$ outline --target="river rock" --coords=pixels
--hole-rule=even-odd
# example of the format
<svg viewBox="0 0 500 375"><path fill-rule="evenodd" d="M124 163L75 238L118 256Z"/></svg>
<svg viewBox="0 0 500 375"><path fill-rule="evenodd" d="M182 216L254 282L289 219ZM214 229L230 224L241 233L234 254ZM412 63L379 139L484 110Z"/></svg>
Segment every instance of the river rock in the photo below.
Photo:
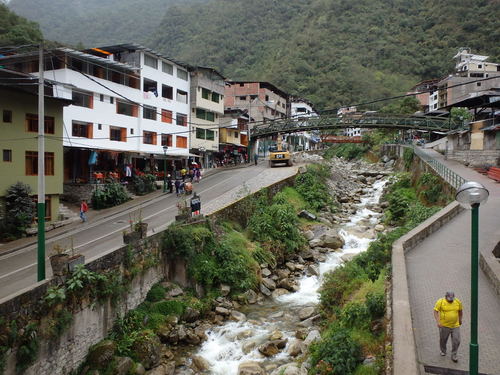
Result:
<svg viewBox="0 0 500 375"><path fill-rule="evenodd" d="M185 342L190 345L198 345L201 343L201 339L200 338L192 329L188 330L186 335Z"/></svg>
<svg viewBox="0 0 500 375"><path fill-rule="evenodd" d="M230 318L230 319L235 321L242 322L246 320L246 315L238 311L233 310L231 313Z"/></svg>
<svg viewBox="0 0 500 375"><path fill-rule="evenodd" d="M231 311L228 309L223 307L219 307L219 306L215 308L216 315L217 314L221 315L226 316L230 315Z"/></svg>
<svg viewBox="0 0 500 375"><path fill-rule="evenodd" d="M156 335L151 335L145 332L144 333L140 332L138 337L135 341L131 348L132 352L134 352L135 356L138 361L143 364L146 369L150 369L156 366L159 362L162 345L159 339Z"/></svg>
<svg viewBox="0 0 500 375"><path fill-rule="evenodd" d="M298 213L298 215L299 217L304 218L310 220L316 220L316 215L306 210L303 210Z"/></svg>
<svg viewBox="0 0 500 375"><path fill-rule="evenodd" d="M272 298L276 299L277 298L283 295L291 293L287 290L282 288L278 288L272 292Z"/></svg>
<svg viewBox="0 0 500 375"><path fill-rule="evenodd" d="M139 363L136 364L134 375L145 375L146 373L146 371L143 365Z"/></svg>
<svg viewBox="0 0 500 375"><path fill-rule="evenodd" d="M287 352L291 357L295 357L303 353L304 345L302 341L300 340L294 339L290 344L287 350Z"/></svg>
<svg viewBox="0 0 500 375"><path fill-rule="evenodd" d="M267 289L271 290L271 291L276 289L276 283L272 280L268 278L264 278L263 280L262 278L262 283Z"/></svg>
<svg viewBox="0 0 500 375"><path fill-rule="evenodd" d="M311 276L319 276L319 270L317 266L313 265L309 265L307 268L307 273Z"/></svg>
<svg viewBox="0 0 500 375"><path fill-rule="evenodd" d="M261 345L258 347L258 351L263 355L267 357L270 357L275 355L279 353L280 351L278 348L277 343L275 342L270 341Z"/></svg>
<svg viewBox="0 0 500 375"><path fill-rule="evenodd" d="M323 234L322 238L324 247L326 247L334 249L341 248L344 246L345 242L343 238L334 230L330 230Z"/></svg>
<svg viewBox="0 0 500 375"><path fill-rule="evenodd" d="M315 308L313 307L306 307L302 309L300 309L298 314L300 320L304 320L309 318L314 314Z"/></svg>
<svg viewBox="0 0 500 375"><path fill-rule="evenodd" d="M283 279L278 282L278 287L290 291L294 291L294 286L293 282L290 279L286 278L288 279Z"/></svg>
<svg viewBox="0 0 500 375"><path fill-rule="evenodd" d="M277 331L273 331L269 337L269 340L273 341L282 339L283 335L284 334L280 331L276 330Z"/></svg>
<svg viewBox="0 0 500 375"><path fill-rule="evenodd" d="M257 293L254 291L250 289L244 293L244 296L246 300L249 304L255 304L257 301Z"/></svg>
<svg viewBox="0 0 500 375"><path fill-rule="evenodd" d="M267 277L271 276L272 272L267 268L265 268L261 270L261 273L263 277Z"/></svg>
<svg viewBox="0 0 500 375"><path fill-rule="evenodd" d="M193 356L192 358L192 362L196 369L203 372L204 371L206 371L210 369L210 365L208 361L202 357L200 356Z"/></svg>
<svg viewBox="0 0 500 375"><path fill-rule="evenodd" d="M299 328L295 333L295 337L300 340L304 340L307 336L308 334L308 330L305 328Z"/></svg>
<svg viewBox="0 0 500 375"><path fill-rule="evenodd" d="M115 369L113 374L118 375L127 375L132 368L134 364L133 360L131 358L127 357L115 357L115 362L116 364Z"/></svg>
<svg viewBox="0 0 500 375"><path fill-rule="evenodd" d="M207 340L207 336L205 332L211 327L208 325L202 325L200 326L199 326L194 329L194 333L199 337L201 341L203 341Z"/></svg>
<svg viewBox="0 0 500 375"><path fill-rule="evenodd" d="M290 271L289 269L277 269L276 271L276 275L277 275L279 279L283 279L289 277L291 272Z"/></svg>
<svg viewBox="0 0 500 375"><path fill-rule="evenodd" d="M324 243L322 239L318 238L315 238L309 241L309 246L313 248L317 247L321 247L324 246Z"/></svg>
<svg viewBox="0 0 500 375"><path fill-rule="evenodd" d="M221 284L220 287L220 289L222 296L228 296L231 290L230 286L225 284Z"/></svg>
<svg viewBox="0 0 500 375"><path fill-rule="evenodd" d="M247 341L242 345L242 349L243 353L248 354L252 351L253 351L257 344L255 341Z"/></svg>
<svg viewBox="0 0 500 375"><path fill-rule="evenodd" d="M267 296L271 296L272 293L271 292L262 282L259 287L260 290L263 295Z"/></svg>
<svg viewBox="0 0 500 375"><path fill-rule="evenodd" d="M298 323L298 326L301 327L312 327L320 318L320 314L313 316Z"/></svg>
<svg viewBox="0 0 500 375"><path fill-rule="evenodd" d="M270 315L269 316L270 319L275 319L282 318L284 316L284 312L283 311L279 311L279 312L274 313ZM274 296L274 291L273 293L273 298ZM287 290L286 293L288 293Z"/></svg>
<svg viewBox="0 0 500 375"><path fill-rule="evenodd" d="M236 337L240 340L253 336L254 332L253 330L249 329L243 331L238 333Z"/></svg>
<svg viewBox="0 0 500 375"><path fill-rule="evenodd" d="M301 257L305 260L309 260L313 259L314 255L313 256L313 251L309 248L306 249L300 252L300 257Z"/></svg>
<svg viewBox="0 0 500 375"><path fill-rule="evenodd" d="M307 336L303 343L306 347L309 347L313 342L321 339L321 336L319 331L317 330L312 330Z"/></svg>
<svg viewBox="0 0 500 375"><path fill-rule="evenodd" d="M238 375L266 375L264 370L260 365L259 363L251 361L247 361L249 362L243 362L239 364L238 371Z"/></svg>
<svg viewBox="0 0 500 375"><path fill-rule="evenodd" d="M385 229L384 225L380 224L376 224L378 225L375 225L374 230L377 232L383 232Z"/></svg>
<svg viewBox="0 0 500 375"><path fill-rule="evenodd" d="M307 230L303 232L303 235L308 241L313 239L315 235L314 236L314 232L310 230Z"/></svg>
<svg viewBox="0 0 500 375"><path fill-rule="evenodd" d="M165 375L167 374L167 370L165 366L162 364L147 372L146 371L146 375Z"/></svg>
<svg viewBox="0 0 500 375"><path fill-rule="evenodd" d="M294 363L291 363L280 366L271 373L271 375L300 375L300 371L296 364Z"/></svg>
<svg viewBox="0 0 500 375"><path fill-rule="evenodd" d="M192 308L188 306L184 312L182 316L182 319L187 322L191 323L194 322L200 318L200 311Z"/></svg>

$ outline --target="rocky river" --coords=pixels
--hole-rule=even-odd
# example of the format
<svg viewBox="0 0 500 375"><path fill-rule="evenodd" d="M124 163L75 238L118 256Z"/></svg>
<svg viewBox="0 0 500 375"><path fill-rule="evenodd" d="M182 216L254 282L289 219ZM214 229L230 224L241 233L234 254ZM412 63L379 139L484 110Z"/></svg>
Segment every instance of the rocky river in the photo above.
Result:
<svg viewBox="0 0 500 375"><path fill-rule="evenodd" d="M211 323L197 322L192 324L192 331L198 333L201 343L195 346L180 348L171 355L170 363L151 371L150 374L196 374L200 373L219 375L306 375L308 368L308 360L296 365L295 360L305 354L309 345L320 337L318 322L320 317L317 310L323 275L367 248L369 243L375 239L376 233L386 230L379 222L384 206L380 201L390 171L382 164L369 164L361 161L351 162L335 159L329 162L333 175L329 183L332 194L341 207L338 212L324 211L317 218L317 224L310 225L303 233L309 244L299 255L276 268L268 264L261 264L262 281L258 292L248 291L245 296L246 304L241 301L233 301L226 297L218 297ZM222 286L223 295L229 295L229 288Z"/></svg>

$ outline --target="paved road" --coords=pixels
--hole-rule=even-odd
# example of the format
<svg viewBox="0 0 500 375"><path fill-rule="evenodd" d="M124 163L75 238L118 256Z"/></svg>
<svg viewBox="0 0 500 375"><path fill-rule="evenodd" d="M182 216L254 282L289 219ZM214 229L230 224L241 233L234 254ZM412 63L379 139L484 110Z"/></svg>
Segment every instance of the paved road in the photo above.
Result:
<svg viewBox="0 0 500 375"><path fill-rule="evenodd" d="M417 347L418 357L421 364L444 368L468 371L469 344L470 338L470 233L471 212L466 210L409 252L406 257L413 325ZM483 272L479 272L479 322L478 326L480 361L480 373L500 375L500 299L491 286ZM480 252L489 253L500 240L500 184L456 162L444 160L441 155L432 151L427 152L467 180L473 180L481 183L489 189L490 195L488 202L480 207ZM456 365L450 358L451 349L448 350L448 356L442 358L439 353L438 332L432 313L434 302L448 290L454 290L457 297L464 303L464 323L461 329L462 340L459 350L459 361Z"/></svg>
<svg viewBox="0 0 500 375"><path fill-rule="evenodd" d="M148 223L148 231L158 231L165 228L172 221L177 213L176 203L180 200L173 194L164 194L157 192L124 205L89 215L89 221L83 224L79 222L47 233L47 255L49 255L53 245L58 244L67 248L73 247L77 251L85 255L87 261L120 247L123 245L122 232L129 228L129 220L140 214L143 220ZM0 265L0 299L36 283L36 238L29 238L0 247ZM203 179L199 184L195 184L194 189L202 198L202 213L204 207L215 207L223 195L237 191L242 188L246 181L260 181L264 183L262 176L268 176L264 179L269 180L270 175L266 163L239 169L221 170ZM285 167L281 173L271 173L277 177L283 173L290 174L292 170ZM4 253L14 247L22 247L16 251L9 254ZM47 277L51 275L50 265L47 260ZM279 171L276 167L273 171Z"/></svg>

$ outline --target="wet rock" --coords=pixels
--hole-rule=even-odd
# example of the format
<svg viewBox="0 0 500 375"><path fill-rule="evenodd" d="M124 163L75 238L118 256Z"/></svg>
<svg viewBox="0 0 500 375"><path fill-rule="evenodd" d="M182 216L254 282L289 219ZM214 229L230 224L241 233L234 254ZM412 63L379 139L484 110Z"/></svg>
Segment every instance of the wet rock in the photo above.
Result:
<svg viewBox="0 0 500 375"><path fill-rule="evenodd" d="M117 347L115 342L111 340L104 340L90 348L87 360L87 362L91 368L101 368L106 367L108 363L112 360L116 351Z"/></svg>
<svg viewBox="0 0 500 375"><path fill-rule="evenodd" d="M299 323L298 324L299 327L311 327L320 319L320 315L316 315L302 321Z"/></svg>
<svg viewBox="0 0 500 375"><path fill-rule="evenodd" d="M279 312L272 314L268 317L271 319L276 319L280 318L284 316L284 312L283 311L279 311ZM287 292L284 294L288 293L288 291L284 291ZM273 293L273 298L274 296L274 291Z"/></svg>
<svg viewBox="0 0 500 375"><path fill-rule="evenodd" d="M316 215L306 210L303 210L298 213L298 215L299 217L304 218L310 220L316 220Z"/></svg>
<svg viewBox="0 0 500 375"><path fill-rule="evenodd" d="M226 316L230 315L231 311L229 309L222 307L216 307L215 310L216 314L217 314L221 315Z"/></svg>
<svg viewBox="0 0 500 375"><path fill-rule="evenodd" d="M191 322L190 323L194 322L200 318L200 311L192 308L188 306L182 316L182 319L187 322Z"/></svg>
<svg viewBox="0 0 500 375"><path fill-rule="evenodd" d="M298 339L303 340L307 337L308 333L308 330L305 328L300 328L302 329L298 329L295 333L295 337Z"/></svg>
<svg viewBox="0 0 500 375"><path fill-rule="evenodd" d="M230 286L229 285L221 284L220 289L222 296L228 296L231 290Z"/></svg>
<svg viewBox="0 0 500 375"><path fill-rule="evenodd" d="M307 230L303 232L304 237L305 237L307 241L308 239L308 241L313 239L315 235L314 236L314 232L310 230Z"/></svg>
<svg viewBox="0 0 500 375"><path fill-rule="evenodd" d="M246 320L246 315L240 312L233 310L230 315L230 319L236 321L241 322Z"/></svg>
<svg viewBox="0 0 500 375"><path fill-rule="evenodd" d="M190 345L198 345L202 342L201 341L200 337L196 334L195 334L193 330L188 330L186 335L185 342Z"/></svg>
<svg viewBox="0 0 500 375"><path fill-rule="evenodd" d="M299 369L295 363L290 363L281 366L274 370L271 374L272 375L301 375Z"/></svg>
<svg viewBox="0 0 500 375"><path fill-rule="evenodd" d="M203 372L204 371L206 371L210 369L210 365L208 361L202 357L200 356L193 356L192 358L192 362L196 369Z"/></svg>
<svg viewBox="0 0 500 375"><path fill-rule="evenodd" d="M207 336L205 332L211 327L208 325L203 325L195 328L194 333L199 337L201 341L203 341L207 340Z"/></svg>
<svg viewBox="0 0 500 375"><path fill-rule="evenodd" d="M315 308L313 307L306 307L302 309L300 309L298 314L300 320L304 320L309 318L314 314Z"/></svg>
<svg viewBox="0 0 500 375"><path fill-rule="evenodd" d="M262 269L261 273L263 277L267 277L271 276L272 273L271 272L268 268L263 268L265 269Z"/></svg>
<svg viewBox="0 0 500 375"><path fill-rule="evenodd" d="M272 293L262 282L259 287L260 291L263 295L270 297Z"/></svg>
<svg viewBox="0 0 500 375"><path fill-rule="evenodd" d="M309 241L309 246L313 248L318 247L323 247L324 245L324 243L322 239L318 238L315 238Z"/></svg>
<svg viewBox="0 0 500 375"><path fill-rule="evenodd" d="M348 253L344 254L340 257L343 262L347 262L353 259L357 254L353 253Z"/></svg>
<svg viewBox="0 0 500 375"><path fill-rule="evenodd" d="M286 278L288 279L283 279L278 282L278 287L284 289L288 291L294 291L294 286L293 282L290 279Z"/></svg>
<svg viewBox="0 0 500 375"><path fill-rule="evenodd" d="M249 362L243 362L239 364L238 371L238 375L266 375L264 370L260 365L259 363L251 361L247 361Z"/></svg>
<svg viewBox="0 0 500 375"><path fill-rule="evenodd" d="M115 357L115 362L116 364L114 372L115 375L127 375L132 368L134 364L133 360L131 358L127 357Z"/></svg>
<svg viewBox="0 0 500 375"><path fill-rule="evenodd" d="M278 279L283 279L289 277L291 272L290 271L289 269L277 269L276 271L276 275L280 278Z"/></svg>
<svg viewBox="0 0 500 375"><path fill-rule="evenodd" d="M319 276L319 270L317 266L313 265L309 265L308 267L307 265L307 271L308 275L313 276Z"/></svg>
<svg viewBox="0 0 500 375"><path fill-rule="evenodd" d="M156 366L159 362L162 345L158 337L155 335L148 334L147 332L141 332L130 349L135 353L136 358L146 369L150 369Z"/></svg>
<svg viewBox="0 0 500 375"><path fill-rule="evenodd" d="M186 340L187 334L187 333L186 329L184 325L178 325L180 326L176 327L178 339L179 341L183 341Z"/></svg>
<svg viewBox="0 0 500 375"><path fill-rule="evenodd" d="M273 341L282 339L283 337L283 333L281 331L277 331L272 332L269 338L269 340Z"/></svg>
<svg viewBox="0 0 500 375"><path fill-rule="evenodd" d="M240 340L253 336L254 332L253 330L249 329L238 333L236 337Z"/></svg>
<svg viewBox="0 0 500 375"><path fill-rule="evenodd" d="M302 341L300 340L293 340L290 344L287 350L287 352L291 357L295 357L303 353L304 349L304 345Z"/></svg>
<svg viewBox="0 0 500 375"><path fill-rule="evenodd" d="M296 267L295 263L291 262L286 262L285 265L288 269L289 270L293 272L294 270L295 272L295 265Z"/></svg>
<svg viewBox="0 0 500 375"><path fill-rule="evenodd" d="M328 225L329 227L332 224L330 220L324 217L319 217L318 220L319 221L324 224Z"/></svg>
<svg viewBox="0 0 500 375"><path fill-rule="evenodd" d="M274 342L268 342L263 344L258 347L258 351L263 355L267 357L270 357L275 355L279 353L280 351L277 346L278 345Z"/></svg>
<svg viewBox="0 0 500 375"><path fill-rule="evenodd" d="M324 235L320 238L323 240L324 247L335 249L343 247L345 243L344 239L334 230L330 230L323 234Z"/></svg>
<svg viewBox="0 0 500 375"><path fill-rule="evenodd" d="M377 224L376 226L375 224L374 230L377 232L382 232L386 229L385 228L382 224Z"/></svg>
<svg viewBox="0 0 500 375"><path fill-rule="evenodd" d="M309 347L312 342L313 344L313 342L321 339L321 336L319 331L318 330L314 330L310 332L309 333L303 343L306 347Z"/></svg>
<svg viewBox="0 0 500 375"><path fill-rule="evenodd" d="M257 301L257 294L256 292L252 290L249 290L244 293L244 294L246 301L250 304L255 304Z"/></svg>
<svg viewBox="0 0 500 375"><path fill-rule="evenodd" d="M300 256L305 260L312 260L314 256L313 251L310 249L306 249L300 252Z"/></svg>
<svg viewBox="0 0 500 375"><path fill-rule="evenodd" d="M262 283L265 287L271 291L276 289L276 283L272 280L268 278L264 278L263 280L262 278ZM263 294L265 294L264 292Z"/></svg>
<svg viewBox="0 0 500 375"><path fill-rule="evenodd" d="M380 203L380 207L383 209L385 209L389 207L389 202L385 201Z"/></svg>
<svg viewBox="0 0 500 375"><path fill-rule="evenodd" d="M254 341L247 341L242 345L242 349L243 353L248 354L252 351L254 350L257 345L258 344Z"/></svg>
<svg viewBox="0 0 500 375"><path fill-rule="evenodd" d="M162 364L147 372L146 375L165 375L167 374L167 370L165 366Z"/></svg>

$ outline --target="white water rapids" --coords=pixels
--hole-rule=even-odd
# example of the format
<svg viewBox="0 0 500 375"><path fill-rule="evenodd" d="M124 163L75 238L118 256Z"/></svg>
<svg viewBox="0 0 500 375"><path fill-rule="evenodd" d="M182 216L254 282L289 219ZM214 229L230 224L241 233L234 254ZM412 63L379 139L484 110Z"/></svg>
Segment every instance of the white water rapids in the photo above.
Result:
<svg viewBox="0 0 500 375"><path fill-rule="evenodd" d="M237 375L239 364L246 361L257 361L265 365L270 363L279 365L294 361L287 353L286 348L272 358L267 358L260 354L256 347L268 340L273 331L279 331L283 333L283 338L288 338L288 344L292 341L299 322L298 311L306 306L313 306L319 302L319 295L318 291L322 283L323 275L332 270L342 263L342 257L357 254L367 249L369 244L374 239L369 234L378 221L380 214L369 209L371 205L378 203L387 180L380 180L375 182L373 186L367 193L363 195L355 213L347 223L342 224L339 232L345 240L345 245L341 251L328 253L326 261L319 264L320 276L304 276L299 280L300 288L297 292L281 296L275 300L269 299L265 300L262 305L250 305L245 312L248 320L244 322L228 322L207 332L208 339L204 342L196 354L207 360L210 365L210 373L216 375Z"/></svg>

